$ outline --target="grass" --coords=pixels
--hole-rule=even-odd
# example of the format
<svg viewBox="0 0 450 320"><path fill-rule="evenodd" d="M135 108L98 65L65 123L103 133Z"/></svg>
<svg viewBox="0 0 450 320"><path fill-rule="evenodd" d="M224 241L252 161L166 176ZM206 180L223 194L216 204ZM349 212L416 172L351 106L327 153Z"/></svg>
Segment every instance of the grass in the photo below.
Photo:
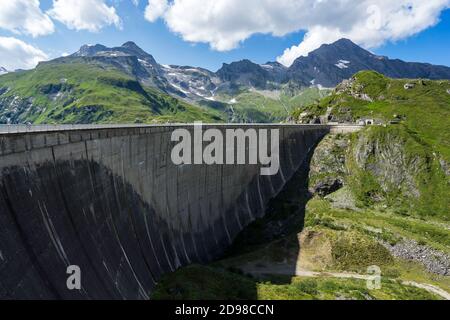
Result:
<svg viewBox="0 0 450 320"><path fill-rule="evenodd" d="M345 232L358 233L362 237L376 241L385 241L394 244L402 239L411 239L440 251L450 254L449 244L450 236L449 226L438 220L429 219L425 220L411 217L401 216L393 212L382 212L375 210L366 210L358 211L334 209L327 200L315 198L308 203L307 216L305 223L307 228L322 228L334 231L333 225L345 226ZM450 278L429 273L422 265L412 261L388 258L381 266L383 271L386 276L407 281L415 281L421 283L429 283L440 287L445 290L450 291ZM354 247L345 245L342 250L349 253L350 257L359 255L351 252L360 250L360 246ZM338 259L338 266L351 270L351 266L345 260Z"/></svg>
<svg viewBox="0 0 450 320"><path fill-rule="evenodd" d="M38 124L47 123L52 124L63 123L140 123L191 122L195 121L214 122L221 122L225 120L224 114L217 110L202 108L185 103L155 89L143 86L133 78L112 67L98 64L79 63L75 60L71 63L48 63L40 65L34 70L24 72L7 74L0 78L0 88L9 88L10 90L2 95L3 100L19 97L24 101L28 100L32 101L32 108L23 110L16 114L11 110L4 108L0 110L0 121L4 122L8 118L14 117L14 121L18 123L30 122Z"/></svg>
<svg viewBox="0 0 450 320"><path fill-rule="evenodd" d="M450 161L450 122L446 120L450 118L450 96L447 92L450 87L450 81L446 80L440 81L401 79L391 79L372 71L362 71L355 75L355 80L351 87L339 93L335 92L328 97L323 99L318 103L307 107L306 109L317 116L324 114L328 107L333 107L332 114L340 118L342 114L349 115L351 120L355 121L360 118L375 118L387 122L400 115L409 132L413 133L422 141L444 157L448 161ZM351 95L351 91L367 94L373 101L371 102L356 98ZM305 108L299 108L293 114L294 118L298 118L299 114L305 110ZM409 90L404 90L404 84L413 83L415 87Z"/></svg>
<svg viewBox="0 0 450 320"><path fill-rule="evenodd" d="M11 121L15 123L48 123L53 124L64 123L145 123L188 122L201 121L210 123L231 121L236 122L268 123L285 121L289 116L293 108L310 104L328 94L330 91L313 88L296 89L293 92L281 89L279 96L272 97L263 92L243 90L236 96L223 95L218 97L220 101L215 102L205 101L197 106L189 104L174 98L156 89L144 86L135 79L110 65L92 61L88 62L77 59L66 60L62 63L57 61L45 63L30 71L0 75L0 92L8 88L7 92L0 95L0 123ZM20 107L6 108L15 97L19 97ZM238 102L232 105L228 102L234 98ZM28 102L33 105L30 109Z"/></svg>
<svg viewBox="0 0 450 320"><path fill-rule="evenodd" d="M415 240L420 243L424 243L436 249L446 252L450 254L450 235L449 226L439 220L423 219L405 216L401 216L392 211L382 212L378 210L365 210L357 211L337 209L333 208L327 200L315 198L308 203L307 216L305 223L306 227L324 226L329 228L334 224L344 225L347 230L353 229L367 234L379 240L390 240L393 244L401 238L406 238ZM380 232L374 232L369 230L376 230Z"/></svg>
<svg viewBox="0 0 450 320"><path fill-rule="evenodd" d="M233 122L267 123L276 122L283 122L290 117L291 112L296 108L302 107L314 103L330 93L330 90L321 90L317 88L302 88L289 93L282 89L277 92L268 94L258 91L245 90L234 96L224 94L217 96L220 101L228 104L233 98L236 102L232 104L233 116Z"/></svg>
<svg viewBox="0 0 450 320"><path fill-rule="evenodd" d="M360 207L365 208L387 206L401 215L413 215L419 217L436 217L445 221L449 221L450 203L450 179L445 174L441 167L440 160L436 150L417 135L409 131L406 124L399 125L379 126L369 127L359 133L351 135L351 147L341 155L346 159L345 163L347 173L345 177L346 183L354 195ZM319 180L324 177L316 175L312 179ZM324 174L326 176L333 176L333 172Z"/></svg>
<svg viewBox="0 0 450 320"><path fill-rule="evenodd" d="M253 280L231 272L200 265L193 265L182 269L175 273L164 277L156 290L152 295L152 299L157 300L231 300L254 299L256 298L255 284Z"/></svg>
<svg viewBox="0 0 450 320"><path fill-rule="evenodd" d="M327 277L319 277L315 278L274 276L267 279L260 279L250 278L235 272L217 269L205 266L194 265L182 269L172 275L164 277L157 289L152 296L152 300L280 300L334 300L338 299L345 300L439 300L439 297L424 290L409 286L403 285L396 281L382 278L381 289L375 290L368 289L366 281L354 279L339 279Z"/></svg>
<svg viewBox="0 0 450 320"><path fill-rule="evenodd" d="M323 277L317 278L309 278L295 277L290 284L278 285L270 283L263 283L258 285L258 297L263 300L334 300L338 299L343 300L438 300L438 297L423 290L412 287L401 285L393 281L385 280L382 282L380 290L369 290L366 285L366 281L362 280L348 279L336 279Z"/></svg>
<svg viewBox="0 0 450 320"><path fill-rule="evenodd" d="M384 266L392 263L393 259L388 250L378 242L367 236L356 231L342 232L333 231L329 237L331 244L331 249L333 260L333 267L339 270L346 271L350 271L365 272L370 265Z"/></svg>

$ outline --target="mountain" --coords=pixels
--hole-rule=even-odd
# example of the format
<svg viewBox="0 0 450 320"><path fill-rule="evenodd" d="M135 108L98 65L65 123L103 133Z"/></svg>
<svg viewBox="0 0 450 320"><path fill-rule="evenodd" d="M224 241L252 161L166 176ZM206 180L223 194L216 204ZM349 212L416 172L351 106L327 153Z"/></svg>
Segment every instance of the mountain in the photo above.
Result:
<svg viewBox="0 0 450 320"><path fill-rule="evenodd" d="M216 73L222 82L221 87L235 88L254 88L264 90L279 90L287 86L297 88L314 86L331 88L360 71L366 70L375 71L392 78L421 78L434 80L445 79L450 79L450 68L445 66L438 66L422 63L405 62L397 59L393 60L383 56L376 55L360 47L347 39L342 39L331 44L322 46L305 57L300 57L288 68L276 62L271 62L261 65L246 60L225 64Z"/></svg>
<svg viewBox="0 0 450 320"><path fill-rule="evenodd" d="M156 61L154 57L143 50L133 42L126 42L122 46L110 48L100 44L83 46L75 53L67 57L60 58L55 60L61 63L69 63L75 61L86 63L94 62L113 66L134 77L144 85L154 87L164 92L194 103L201 101L214 101L227 102L220 99L220 95L224 93L228 97L250 89L276 91L285 91L291 95L295 95L305 88L313 86L331 88L360 71L367 70L375 71L392 78L421 78L434 80L441 79L450 79L450 68L423 63L411 63L376 55L360 47L347 39L341 39L332 44L324 45L313 51L307 57L298 57L289 68L275 62L268 62L264 64L256 64L247 59L223 65L216 73L202 68L187 66L161 65Z"/></svg>
<svg viewBox="0 0 450 320"><path fill-rule="evenodd" d="M211 98L220 81L212 72L201 68L161 65L157 63L153 56L147 53L134 43L130 41L119 47L109 48L102 45L86 45L80 48L80 50L68 57L58 59L62 62L80 58L85 62L94 61L115 66L131 76L135 77L143 84L159 89L164 92L186 100L190 102L204 99Z"/></svg>
<svg viewBox="0 0 450 320"><path fill-rule="evenodd" d="M271 72L263 68L263 67L248 60L243 60L238 62L234 62L230 64L223 64L222 68L217 71L217 76L224 82L228 82L243 86L265 88L266 84L271 80Z"/></svg>
<svg viewBox="0 0 450 320"><path fill-rule="evenodd" d="M187 66L162 65L157 62L152 55L148 54L133 42L128 42L119 47L109 48L99 44L82 46L77 52L67 57L56 59L61 63L67 63L73 61L79 61L85 63L96 62L115 66L131 76L135 77L143 84L157 88L164 92L185 100L189 102L210 101L227 102L221 100L220 95L233 96L249 89L264 90L281 90L288 85L290 90L295 87L297 92L312 85L309 83L293 82L288 78L289 72L288 68L276 62L268 62L262 65L246 60L225 64L216 73L202 68Z"/></svg>
<svg viewBox="0 0 450 320"><path fill-rule="evenodd" d="M325 91L306 88L299 88L281 84L281 78L287 68L277 63L269 63L260 66L247 60L241 63L232 63L227 70L226 65L216 73L202 68L187 66L163 65L157 63L153 56L147 53L132 42L127 42L121 46L110 48L99 44L95 45L84 45L74 54L38 64L37 71L52 68L59 68L66 71L69 66L77 65L85 67L91 67L95 70L100 69L115 70L132 79L146 90L151 88L155 92L159 92L198 106L202 110L229 122L277 122L285 120L294 107L298 107L311 102L323 96ZM8 116L3 116L3 121L24 121L22 116L12 115L7 111ZM5 110L20 110L7 104ZM242 74L235 77L243 68L247 70L247 74ZM15 103L10 99L6 99L2 104ZM104 116L100 119L89 119L93 121L105 121ZM62 73L61 78L70 78ZM57 84L59 79L55 79L52 84ZM181 122L183 117L176 115ZM49 120L44 117L38 121ZM113 121L114 117L109 117L109 121ZM52 118L48 121L59 121ZM121 116L117 120L123 121ZM41 110L48 108L42 106ZM109 100L104 102L109 105ZM266 82L274 85L269 86ZM79 117L74 117L79 121Z"/></svg>
<svg viewBox="0 0 450 320"><path fill-rule="evenodd" d="M342 39L328 45L323 45L306 56L297 58L289 68L275 62L270 62L263 65L259 65L247 60L226 64L216 73L222 81L230 83L235 86L274 90L279 89L288 84L297 88L314 86L331 88L360 71L366 70L375 71L392 78L421 78L434 80L445 79L450 79L450 67L436 66L430 64L405 62L397 59L393 60L383 56L376 55L360 47L347 39Z"/></svg>
<svg viewBox="0 0 450 320"><path fill-rule="evenodd" d="M104 52L96 50L101 47L87 48L71 57L67 57L40 64L34 70L5 74L0 77L0 124L14 124L27 123L42 124L47 123L54 124L131 123L154 123L202 121L207 122L222 122L226 120L222 112L191 105L173 97L150 85L145 81L139 81L140 77L144 80L153 80L150 70L142 65L135 56L115 56L112 51Z"/></svg>
<svg viewBox="0 0 450 320"><path fill-rule="evenodd" d="M319 84L325 87L334 87L342 81L349 78L356 73L360 71L367 70L375 71L392 78L421 78L435 80L446 79L450 79L450 68L443 66L436 66L424 63L411 63L398 60L392 60L386 57L374 55L368 51L363 49L347 39L342 39L330 45L323 45L318 49L312 52L306 57L298 57L288 71L288 78L306 85L307 83Z"/></svg>
<svg viewBox="0 0 450 320"><path fill-rule="evenodd" d="M330 93L330 89L361 70L373 70L393 78L413 78L450 79L450 68L420 63L409 63L377 56L361 48L347 39L342 39L332 44L322 46L305 57L300 57L288 68L276 62L270 62L259 64L246 60L225 64L216 72L196 67L159 64L153 56L143 50L133 42L126 42L121 46L110 48L100 44L83 46L74 54L39 64L35 71L39 73L50 68L65 70L69 67L82 66L82 70L91 67L100 73L93 78L101 75L100 69L113 70L133 82L133 87L141 86L142 90L170 96L213 114L228 122L278 122L286 120L294 109L312 103ZM5 99L6 92L14 92L15 83L8 82L7 87L4 80L0 80L0 98L3 102L0 108L18 110L10 104L17 103L9 99ZM60 79L52 79L51 84L58 88L61 84L59 80L76 76L76 70L71 70L69 75L61 74ZM30 72L25 71L17 75L17 79L26 79ZM9 115L2 118L11 121L22 117ZM36 79L36 86L45 85L45 79ZM18 99L25 99L35 98L28 95L22 96L18 95ZM85 93L77 92L77 97L82 98ZM41 110L48 110L47 106L41 106ZM27 94L35 89L29 88ZM72 92L63 93L71 96ZM120 116L116 121L123 120ZM113 116L109 121L115 121Z"/></svg>
<svg viewBox="0 0 450 320"><path fill-rule="evenodd" d="M0 75L2 75L8 73L8 71L4 68L0 66Z"/></svg>
<svg viewBox="0 0 450 320"><path fill-rule="evenodd" d="M119 47L109 48L102 45L86 45L81 47L79 51L67 57L56 59L59 63L69 63L75 61L79 61L84 63L88 63L92 62L107 65L111 65L119 69L123 72L137 78L141 82L146 85L158 88L170 92L170 90L167 90L168 85L164 78L160 66L151 55L147 53L140 48L133 42L128 42Z"/></svg>
<svg viewBox="0 0 450 320"><path fill-rule="evenodd" d="M135 57L143 63L144 62L156 69L159 69L159 65L158 65L153 57L149 54L144 51L133 42L127 42L119 47L109 48L99 44L95 45L85 45L81 47L79 51L71 55L71 57L113 57L130 56Z"/></svg>

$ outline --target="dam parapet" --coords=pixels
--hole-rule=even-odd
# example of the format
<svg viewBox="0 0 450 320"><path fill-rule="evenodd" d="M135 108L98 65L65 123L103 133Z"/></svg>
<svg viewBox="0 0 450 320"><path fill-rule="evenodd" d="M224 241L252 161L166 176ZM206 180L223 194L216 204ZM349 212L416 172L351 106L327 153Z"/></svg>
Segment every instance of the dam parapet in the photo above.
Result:
<svg viewBox="0 0 450 320"><path fill-rule="evenodd" d="M194 125L175 125L138 125L0 126L0 298L37 299L147 299L162 275L192 263L206 263L220 256L242 229L256 219L264 215L269 200L276 196L305 160L308 154L332 128L324 125L204 125L204 129L215 129L225 134L226 129L279 129L279 154L280 166L277 174L270 176L261 175L261 164L174 164L170 155L176 143L171 140L174 130L184 129L194 134ZM67 267L76 265L81 269L81 290L69 290L67 286Z"/></svg>

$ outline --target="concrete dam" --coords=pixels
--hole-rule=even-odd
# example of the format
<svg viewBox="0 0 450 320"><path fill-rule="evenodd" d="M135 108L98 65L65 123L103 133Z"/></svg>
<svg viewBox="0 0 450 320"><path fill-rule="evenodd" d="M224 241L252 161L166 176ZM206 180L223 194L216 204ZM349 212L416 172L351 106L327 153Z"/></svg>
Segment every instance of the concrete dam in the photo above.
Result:
<svg viewBox="0 0 450 320"><path fill-rule="evenodd" d="M280 169L276 175L266 176L260 174L260 165L193 165L175 165L171 160L171 151L175 144L171 140L172 132L180 127L193 132L194 125L157 125L153 126L61 126L0 128L0 299L147 299L162 275L192 263L207 263L220 256L242 229L256 219L264 215L268 201L278 194L285 184L299 168L309 153L332 128L321 125L204 125L222 131L229 128L279 129ZM67 284L69 266L78 266L81 272L81 290L69 290Z"/></svg>

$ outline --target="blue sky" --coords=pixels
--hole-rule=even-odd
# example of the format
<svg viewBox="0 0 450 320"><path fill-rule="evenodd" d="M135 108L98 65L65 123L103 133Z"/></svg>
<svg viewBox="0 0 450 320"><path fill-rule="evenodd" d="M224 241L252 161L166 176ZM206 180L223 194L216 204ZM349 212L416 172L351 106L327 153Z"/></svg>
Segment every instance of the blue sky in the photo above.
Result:
<svg viewBox="0 0 450 320"><path fill-rule="evenodd" d="M41 50L50 58L54 58L66 53L74 53L82 44L94 44L99 43L109 46L117 46L127 41L134 41L145 50L153 55L159 63L166 64L188 65L204 67L214 71L221 67L222 63L227 63L245 58L260 63L277 60L287 48L298 46L307 32L312 30L300 30L288 32L280 36L276 36L269 34L261 34L256 26L244 40L227 42L226 46L230 45L234 48L217 49L215 40L203 35L194 43L183 40L190 38L193 34L177 32L177 26L168 18L162 18L156 19L152 22L145 18L144 14L148 1L141 0L137 6L130 0L113 0L104 2L108 6L114 8L121 21L120 27L114 24L104 26L95 32L83 29L73 30L63 21L52 19L54 26L54 32L45 35L34 37L24 31L10 30L6 27L1 28L1 16L0 20L0 37L12 37ZM370 50L378 54L410 61L426 62L450 66L450 10L446 9L435 13L439 18L440 22L431 27L424 27L422 31L412 35L405 36L399 40L395 39L383 39L384 44L376 46ZM40 4L40 9L44 14L53 7L53 0L42 0ZM229 30L220 29L220 38L233 37ZM278 30L271 30L272 33L278 33ZM280 25L279 30L286 27ZM369 44L365 47L373 47Z"/></svg>

